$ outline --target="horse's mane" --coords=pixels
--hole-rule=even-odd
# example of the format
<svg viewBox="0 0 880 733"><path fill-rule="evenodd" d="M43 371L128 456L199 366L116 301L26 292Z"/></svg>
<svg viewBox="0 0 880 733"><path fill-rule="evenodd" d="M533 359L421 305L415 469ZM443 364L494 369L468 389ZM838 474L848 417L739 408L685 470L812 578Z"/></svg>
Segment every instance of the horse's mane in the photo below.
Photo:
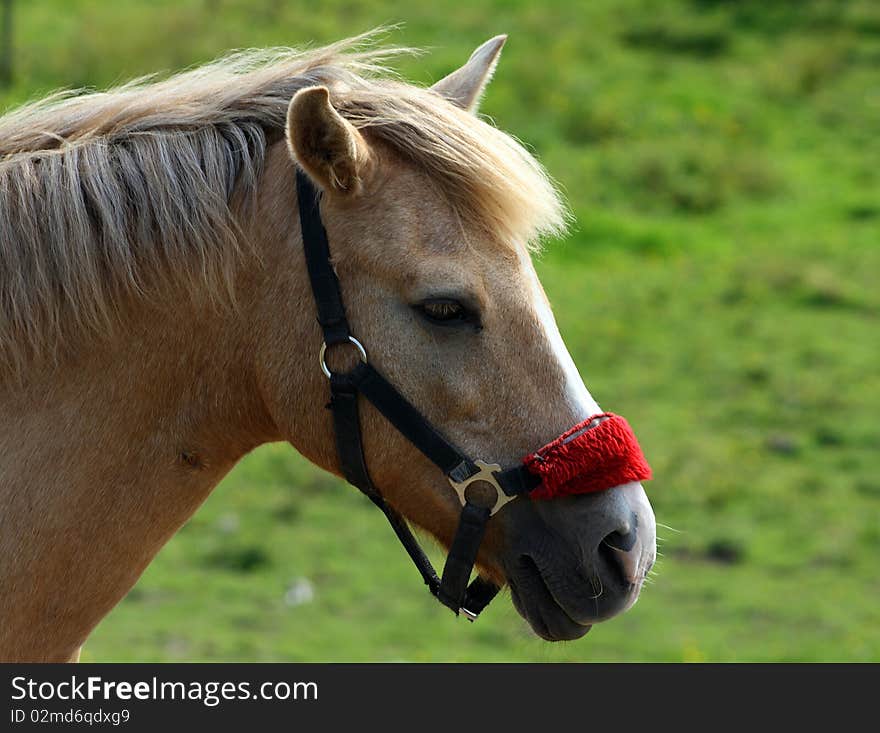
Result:
<svg viewBox="0 0 880 733"><path fill-rule="evenodd" d="M358 128L364 128L430 174L464 219L490 227L513 246L524 246L562 227L564 216L556 191L539 164L513 139L477 117L454 107L429 90L404 83L385 70L385 62L407 49L364 47L372 34L306 51L282 49L240 51L206 65L162 79L148 77L105 92L60 92L0 117L0 365L18 365L76 331L105 329L113 320L114 302L119 295L150 293L158 277L201 278L215 296L227 289L243 246L238 227L253 201L268 146L283 135L287 106L296 90L319 83L330 87L333 105Z"/></svg>

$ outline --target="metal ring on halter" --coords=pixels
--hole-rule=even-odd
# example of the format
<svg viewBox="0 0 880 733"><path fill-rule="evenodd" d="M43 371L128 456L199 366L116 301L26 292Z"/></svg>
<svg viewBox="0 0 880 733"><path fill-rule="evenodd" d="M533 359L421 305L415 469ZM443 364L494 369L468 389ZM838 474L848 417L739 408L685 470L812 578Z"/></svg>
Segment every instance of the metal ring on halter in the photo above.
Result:
<svg viewBox="0 0 880 733"><path fill-rule="evenodd" d="M319 354L319 362L323 373L329 380L331 377L331 372L326 363L325 356L326 356L327 346L326 342L322 342ZM352 336L348 336L348 342L355 346L359 353L360 359L364 364L368 361L366 352L362 344Z"/></svg>
<svg viewBox="0 0 880 733"><path fill-rule="evenodd" d="M466 492L468 487L473 483L481 481L489 484L496 490L496 499L490 508L490 517L498 511L507 503L515 499L516 495L508 496L503 490L495 477L495 473L500 472L502 467L498 464L489 464L477 459L473 464L479 469L476 473L462 481L457 481L447 475L447 478L458 496L463 507L467 503Z"/></svg>

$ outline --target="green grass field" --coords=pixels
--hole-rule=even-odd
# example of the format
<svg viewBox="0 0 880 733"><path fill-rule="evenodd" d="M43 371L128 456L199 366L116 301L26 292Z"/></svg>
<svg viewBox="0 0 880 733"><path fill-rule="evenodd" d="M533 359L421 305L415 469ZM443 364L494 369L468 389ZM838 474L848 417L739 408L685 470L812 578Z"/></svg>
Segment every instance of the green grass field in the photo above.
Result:
<svg viewBox="0 0 880 733"><path fill-rule="evenodd" d="M454 618L429 597L380 515L356 491L310 466L287 445L266 446L246 458L158 557L126 599L100 625L83 651L85 661L241 660L246 661L593 661L880 660L880 151L880 3L866 1L648 0L468 0L416 4L398 1L164 0L34 0L16 3L14 83L0 98L8 106L60 86L102 86L155 70L177 69L237 47L328 42L390 21L406 23L390 40L435 49L401 68L410 79L428 84L464 61L475 45L500 31L511 36L482 110L533 148L567 193L576 221L571 235L540 256L539 269L573 356L597 400L632 421L657 476L648 486L663 537L656 576L632 611L576 642L552 645L537 640L503 597L473 626Z"/></svg>

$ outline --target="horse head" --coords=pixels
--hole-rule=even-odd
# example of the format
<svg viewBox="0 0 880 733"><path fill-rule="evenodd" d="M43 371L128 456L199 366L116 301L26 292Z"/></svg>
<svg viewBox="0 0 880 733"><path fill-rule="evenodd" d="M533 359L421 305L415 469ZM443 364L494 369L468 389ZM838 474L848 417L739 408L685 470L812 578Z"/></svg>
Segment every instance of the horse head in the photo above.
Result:
<svg viewBox="0 0 880 733"><path fill-rule="evenodd" d="M500 35L478 48L465 65L427 90L395 100L390 110L400 117L365 121L362 101L321 84L300 89L289 104L286 134L290 155L322 193L321 211L352 331L369 353L370 360L428 420L470 456L509 466L589 417L603 413L586 388L564 343L530 256L537 236L559 230L563 215L556 192L537 162L513 140L476 116L477 103L494 70L505 38ZM484 572L497 583L509 583L514 604L539 635L549 640L574 639L633 604L656 555L653 511L639 481L622 482L603 491L542 500L521 499L507 503L490 522L478 559ZM462 505L442 473L375 409L365 406L362 411L364 457L374 484L393 508L449 546ZM340 467L329 417L306 407L313 419L290 426L288 438L315 461L338 474ZM359 359L355 349L330 349L331 369L343 374ZM327 384L313 379L312 406L325 405ZM314 305L297 300L300 318L313 319ZM317 355L322 336L314 328L309 348ZM291 400L275 400L281 412Z"/></svg>

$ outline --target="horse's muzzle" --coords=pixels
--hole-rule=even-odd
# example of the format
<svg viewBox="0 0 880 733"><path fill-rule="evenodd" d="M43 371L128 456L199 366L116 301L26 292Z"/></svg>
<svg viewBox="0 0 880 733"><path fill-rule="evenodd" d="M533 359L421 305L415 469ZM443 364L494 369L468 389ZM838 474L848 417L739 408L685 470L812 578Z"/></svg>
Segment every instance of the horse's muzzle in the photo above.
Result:
<svg viewBox="0 0 880 733"><path fill-rule="evenodd" d="M506 538L502 561L514 604L536 633L548 640L574 639L585 634L591 625L608 619L626 610L635 602L656 555L656 530L653 512L640 483L633 482L604 491L558 497L552 501L514 502L501 516Z"/></svg>

